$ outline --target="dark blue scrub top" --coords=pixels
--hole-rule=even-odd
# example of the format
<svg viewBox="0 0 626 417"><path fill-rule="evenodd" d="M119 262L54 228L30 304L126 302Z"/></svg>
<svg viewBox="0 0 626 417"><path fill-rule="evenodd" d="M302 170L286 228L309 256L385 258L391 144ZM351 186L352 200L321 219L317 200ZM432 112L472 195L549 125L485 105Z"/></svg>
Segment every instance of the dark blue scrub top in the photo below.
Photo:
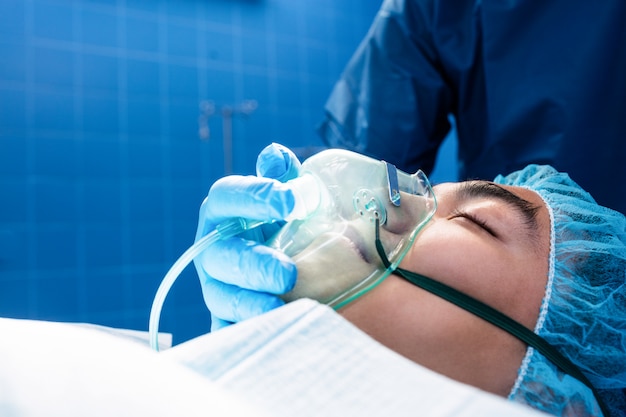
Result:
<svg viewBox="0 0 626 417"><path fill-rule="evenodd" d="M428 173L432 169L439 145L450 129L449 115L455 116L458 138L459 179L475 178L492 179L498 174L507 174L530 163L549 164L567 173L602 204L626 213L626 0L468 0L448 1L426 0L385 1L372 26L337 83L326 105L326 119L318 129L327 145L355 150L393 163L410 173L420 168Z"/></svg>

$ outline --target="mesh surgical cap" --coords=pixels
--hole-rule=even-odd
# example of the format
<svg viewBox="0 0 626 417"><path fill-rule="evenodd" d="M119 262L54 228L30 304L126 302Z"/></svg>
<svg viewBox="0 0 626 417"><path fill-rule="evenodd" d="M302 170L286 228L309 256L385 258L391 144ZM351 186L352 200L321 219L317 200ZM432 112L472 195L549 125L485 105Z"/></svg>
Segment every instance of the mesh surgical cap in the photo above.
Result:
<svg viewBox="0 0 626 417"><path fill-rule="evenodd" d="M577 365L595 387L612 416L626 416L626 251L625 218L621 213L599 206L592 197L566 175L548 166L531 165L507 176L497 176L495 183L523 187L537 192L545 202L551 217L551 240L549 275L540 313L534 331ZM528 348L509 399L558 416L594 416L602 414L590 389L576 379L564 373L533 348Z"/></svg>

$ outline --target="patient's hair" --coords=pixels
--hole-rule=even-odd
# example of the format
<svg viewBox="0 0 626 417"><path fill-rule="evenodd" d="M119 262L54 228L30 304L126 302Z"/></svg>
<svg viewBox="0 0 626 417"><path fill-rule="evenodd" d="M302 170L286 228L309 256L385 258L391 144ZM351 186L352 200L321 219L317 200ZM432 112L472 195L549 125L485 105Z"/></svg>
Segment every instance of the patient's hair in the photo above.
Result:
<svg viewBox="0 0 626 417"><path fill-rule="evenodd" d="M577 365L594 386L611 414L615 416L620 415L626 410L626 315L626 222L623 214L598 205L591 196L564 173L560 173L548 166L533 165L504 177L495 178L497 183L528 188L538 193L547 205L551 220L551 240L549 276L538 321L534 331ZM549 413L559 415L599 415L600 411L591 391L577 380L563 373L552 363L534 349L529 347L509 398Z"/></svg>

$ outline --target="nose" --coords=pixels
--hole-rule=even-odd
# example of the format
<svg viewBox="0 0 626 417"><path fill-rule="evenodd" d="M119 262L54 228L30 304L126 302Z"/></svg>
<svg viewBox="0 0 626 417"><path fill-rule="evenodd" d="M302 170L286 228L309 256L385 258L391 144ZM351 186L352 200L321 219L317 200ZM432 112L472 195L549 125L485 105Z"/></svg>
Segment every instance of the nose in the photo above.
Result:
<svg viewBox="0 0 626 417"><path fill-rule="evenodd" d="M399 207L393 206L388 208L386 215L387 219L385 224L380 226L387 231L396 234L409 234L421 228L433 215L436 209L436 202L431 196L412 195L408 194L402 196L402 203Z"/></svg>

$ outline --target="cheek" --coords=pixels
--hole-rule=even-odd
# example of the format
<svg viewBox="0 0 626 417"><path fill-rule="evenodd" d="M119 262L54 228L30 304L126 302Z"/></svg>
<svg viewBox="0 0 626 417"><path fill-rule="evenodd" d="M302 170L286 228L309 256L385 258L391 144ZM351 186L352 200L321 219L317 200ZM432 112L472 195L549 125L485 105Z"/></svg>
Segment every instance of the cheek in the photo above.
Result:
<svg viewBox="0 0 626 417"><path fill-rule="evenodd" d="M483 271L494 267L494 263L489 259L493 254L495 248L485 244L482 240L458 227L448 227L443 221L424 229L417 238L401 264L402 268L438 279L447 281L454 280L456 276L460 278L474 275L476 271Z"/></svg>
<svg viewBox="0 0 626 417"><path fill-rule="evenodd" d="M516 292L520 290L517 273L522 270L522 259L513 255L498 241L482 238L459 227L441 221L423 230L416 240L413 246L401 264L401 268L421 274L441 282L480 300L495 308L504 309L515 296Z"/></svg>

